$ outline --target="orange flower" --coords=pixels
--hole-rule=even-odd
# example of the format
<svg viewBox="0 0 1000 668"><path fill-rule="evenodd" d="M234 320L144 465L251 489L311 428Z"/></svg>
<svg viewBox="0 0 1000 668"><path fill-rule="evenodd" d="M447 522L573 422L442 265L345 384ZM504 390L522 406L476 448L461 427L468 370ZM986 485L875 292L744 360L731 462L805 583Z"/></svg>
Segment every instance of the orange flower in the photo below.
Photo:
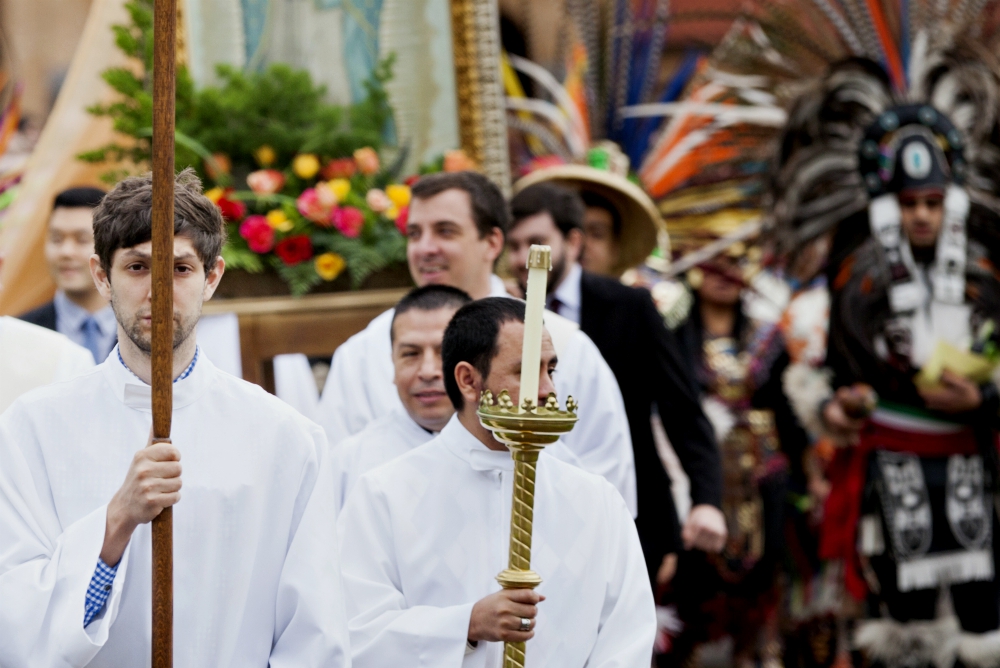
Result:
<svg viewBox="0 0 1000 668"><path fill-rule="evenodd" d="M214 153L210 160L206 160L204 166L206 174L214 181L218 182L221 177L227 176L231 173L232 164L229 156L223 153Z"/></svg>
<svg viewBox="0 0 1000 668"><path fill-rule="evenodd" d="M443 171L448 172L454 172L472 170L476 170L477 166L475 162L469 158L465 152L461 148L445 152L443 166Z"/></svg>
<svg viewBox="0 0 1000 668"><path fill-rule="evenodd" d="M355 151L353 155L356 163L360 172L367 176L371 176L379 171L380 165L378 154L370 147L364 147Z"/></svg>

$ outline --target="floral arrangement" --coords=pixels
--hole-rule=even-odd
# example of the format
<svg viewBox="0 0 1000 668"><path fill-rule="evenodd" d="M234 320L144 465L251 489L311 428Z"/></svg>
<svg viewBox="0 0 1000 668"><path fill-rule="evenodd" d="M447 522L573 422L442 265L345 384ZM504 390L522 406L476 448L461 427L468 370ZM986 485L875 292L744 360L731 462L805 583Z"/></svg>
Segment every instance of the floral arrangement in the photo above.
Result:
<svg viewBox="0 0 1000 668"><path fill-rule="evenodd" d="M384 138L392 136L392 112L384 85L391 77L392 56L379 63L366 85L368 96L348 106L326 103L324 88L314 85L308 72L276 64L261 72L244 72L224 65L217 68L220 86L196 89L184 65L177 72L176 168L197 168L229 226L229 240L222 253L229 267L253 273L276 271L296 296L347 272L355 289L373 272L405 261L405 224L410 188L398 178L406 149L388 166L380 158ZM117 46L139 66L109 68L102 76L119 95L118 101L89 108L90 113L111 118L116 131L125 138L79 156L83 161L116 163L105 179L112 183L131 173L147 171L151 156L152 94L152 0L131 0L125 3L131 23L113 27Z"/></svg>
<svg viewBox="0 0 1000 668"><path fill-rule="evenodd" d="M378 153L372 147L362 147L347 158L324 158L312 153L299 153L281 170L276 165L276 154L270 146L262 145L255 153L259 168L246 176L249 191L218 186L205 193L220 209L230 228L230 238L222 254L228 266L258 273L269 267L276 271L288 285L293 295L304 294L321 282L334 280L347 270L353 287L358 287L369 274L390 265L405 262L405 229L410 196L410 184L394 182L383 169ZM218 156L216 163L225 163L223 156Z"/></svg>

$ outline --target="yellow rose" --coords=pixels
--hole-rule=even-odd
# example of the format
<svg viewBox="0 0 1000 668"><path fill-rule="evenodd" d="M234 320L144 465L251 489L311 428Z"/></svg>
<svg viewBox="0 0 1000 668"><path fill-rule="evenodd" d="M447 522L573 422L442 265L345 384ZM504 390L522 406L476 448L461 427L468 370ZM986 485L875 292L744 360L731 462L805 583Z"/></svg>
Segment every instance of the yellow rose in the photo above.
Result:
<svg viewBox="0 0 1000 668"><path fill-rule="evenodd" d="M394 204L385 211L383 215L388 219L394 221L399 217L400 209Z"/></svg>
<svg viewBox="0 0 1000 668"><path fill-rule="evenodd" d="M224 189L220 187L214 187L204 193L205 197L209 199L213 204L217 204L224 194Z"/></svg>
<svg viewBox="0 0 1000 668"><path fill-rule="evenodd" d="M300 178L306 180L312 179L319 172L321 165L317 156L313 154L299 154L294 158L292 166L293 172Z"/></svg>
<svg viewBox="0 0 1000 668"><path fill-rule="evenodd" d="M398 209L406 206L410 203L411 197L411 191L409 186L402 184L391 184L384 189L389 198Z"/></svg>
<svg viewBox="0 0 1000 668"><path fill-rule="evenodd" d="M315 257L314 266L317 273L324 281L331 281L337 278L342 272L346 265L345 260L339 254L328 252Z"/></svg>
<svg viewBox="0 0 1000 668"><path fill-rule="evenodd" d="M260 166L266 168L271 166L278 159L275 150L268 145L263 145L254 152L254 156Z"/></svg>
<svg viewBox="0 0 1000 668"><path fill-rule="evenodd" d="M351 185L349 180L341 178L333 179L327 183L334 194L338 203L342 203L350 192L351 190Z"/></svg>
<svg viewBox="0 0 1000 668"><path fill-rule="evenodd" d="M266 214L266 219L269 225L274 229L281 232L288 232L293 228L293 224L282 209L274 209Z"/></svg>

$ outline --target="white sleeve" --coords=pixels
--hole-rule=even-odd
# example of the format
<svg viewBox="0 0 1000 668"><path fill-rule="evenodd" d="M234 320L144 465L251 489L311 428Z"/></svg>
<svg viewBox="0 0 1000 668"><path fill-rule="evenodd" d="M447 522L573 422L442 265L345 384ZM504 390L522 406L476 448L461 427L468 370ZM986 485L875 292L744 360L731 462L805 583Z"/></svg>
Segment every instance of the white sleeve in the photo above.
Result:
<svg viewBox="0 0 1000 668"><path fill-rule="evenodd" d="M269 663L270 668L288 668L306 666L348 666L350 653L344 602L344 594L338 562L337 536L333 525L336 514L335 491L330 468L331 461L324 436L319 428L312 424L310 437L314 440L317 459L309 462L304 469L295 511L299 518L297 524L293 523L292 534L277 586L275 613L275 631Z"/></svg>
<svg viewBox="0 0 1000 668"><path fill-rule="evenodd" d="M566 446L576 454L585 470L604 477L619 491L633 517L637 515L636 481L634 459L630 431L623 398L615 376L595 345L586 334L579 330L573 337L560 359L555 381L560 401L565 402L567 395L572 395L580 406L578 423L571 432L561 438Z"/></svg>
<svg viewBox="0 0 1000 668"><path fill-rule="evenodd" d="M600 618L597 639L586 664L590 668L627 668L650 665L657 627L655 607L644 558L635 525L622 501L609 489L606 495L606 506L609 510L608 535L607 547L611 569L607 574L605 599Z"/></svg>
<svg viewBox="0 0 1000 668"><path fill-rule="evenodd" d="M276 396L290 405L303 415L310 419L315 419L319 398L314 376L307 357L302 353L276 355L273 359L273 367Z"/></svg>
<svg viewBox="0 0 1000 668"><path fill-rule="evenodd" d="M54 382L71 379L89 370L95 366L95 361L90 351L66 339L63 345L52 381Z"/></svg>
<svg viewBox="0 0 1000 668"><path fill-rule="evenodd" d="M460 668L466 654L468 630L474 602L449 607L409 606L402 591L395 556L400 553L392 545L391 524L385 498L372 487L369 476L363 476L352 492L338 520L343 578L347 595L350 636L354 668L384 668L388 666L410 666L428 668Z"/></svg>
<svg viewBox="0 0 1000 668"><path fill-rule="evenodd" d="M105 643L118 613L123 587L127 579L128 547L121 561L103 612L83 628L86 594L103 545L106 522L106 506L101 506L64 529L60 526L49 489L40 489L43 473L36 477L20 447L35 447L30 429L19 408L14 407L0 419L0 666L83 666L89 663Z"/></svg>
<svg viewBox="0 0 1000 668"><path fill-rule="evenodd" d="M331 445L336 445L344 439L362 430L375 417L363 387L367 380L366 363L366 348L362 332L348 340L337 349L332 358L330 370L316 410L316 420L324 429Z"/></svg>

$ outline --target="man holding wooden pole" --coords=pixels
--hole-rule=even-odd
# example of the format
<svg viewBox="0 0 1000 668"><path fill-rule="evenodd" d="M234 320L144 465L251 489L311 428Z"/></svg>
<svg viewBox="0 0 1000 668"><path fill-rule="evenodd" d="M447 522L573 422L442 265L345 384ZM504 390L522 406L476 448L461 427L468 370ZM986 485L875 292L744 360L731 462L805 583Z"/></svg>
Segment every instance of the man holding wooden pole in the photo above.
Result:
<svg viewBox="0 0 1000 668"><path fill-rule="evenodd" d="M197 347L195 332L203 301L211 297L223 273L224 222L191 171L171 180L174 239L162 256L153 241L154 186L149 175L121 181L95 212L95 251L90 267L98 288L115 309L119 343L106 362L83 376L24 394L0 418L0 666L146 666L155 647L154 666L219 667L348 666L349 656L335 535L330 520L336 513L333 481L323 430L259 388L218 370ZM165 543L151 540L150 522L165 510L173 509L172 551L176 566L165 586L151 594ZM153 280L154 261L168 260L167 338L159 343L155 300L162 286ZM165 379L169 398L164 429L157 384ZM171 631L174 640L159 647L156 642ZM165 433L171 442L156 442Z"/></svg>

